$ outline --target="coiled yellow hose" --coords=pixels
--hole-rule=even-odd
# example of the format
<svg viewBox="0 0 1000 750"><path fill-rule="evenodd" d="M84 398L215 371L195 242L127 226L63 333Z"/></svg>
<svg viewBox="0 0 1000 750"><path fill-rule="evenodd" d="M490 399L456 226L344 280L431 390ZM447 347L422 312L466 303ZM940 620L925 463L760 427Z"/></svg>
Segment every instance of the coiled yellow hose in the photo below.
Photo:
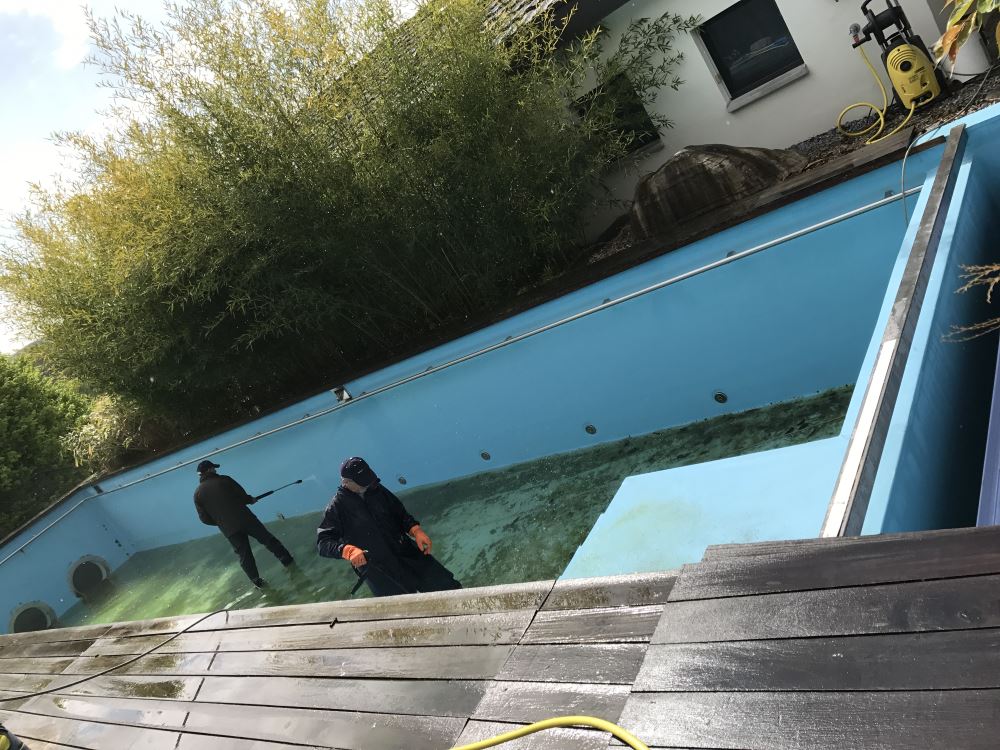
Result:
<svg viewBox="0 0 1000 750"><path fill-rule="evenodd" d="M837 119L836 129L842 134L851 137L861 137L875 129L874 134L866 141L866 145L875 143L890 137L905 127L912 117L917 106L915 102L911 103L907 116L899 125L890 132L884 135L880 135L885 127L885 116L889 103L888 93L881 78L871 63L862 46L858 48L865 64L875 79L881 92L883 101L881 108L870 102L860 101L849 105L843 109ZM847 113L855 108L870 108L877 116L877 120L863 130L853 131L846 129L843 125L844 118Z"/></svg>
<svg viewBox="0 0 1000 750"><path fill-rule="evenodd" d="M571 715L543 720L478 742L457 747L452 750L482 750L526 736L544 730L561 727L587 726L600 730L609 732L634 750L649 750L648 746L630 733L613 723L599 718L577 715Z"/></svg>

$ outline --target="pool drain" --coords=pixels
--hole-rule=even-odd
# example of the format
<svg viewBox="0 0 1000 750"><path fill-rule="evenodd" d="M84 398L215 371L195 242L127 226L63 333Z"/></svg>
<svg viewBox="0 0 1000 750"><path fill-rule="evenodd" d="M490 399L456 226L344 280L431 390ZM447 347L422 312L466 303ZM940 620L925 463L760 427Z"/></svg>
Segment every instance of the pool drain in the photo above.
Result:
<svg viewBox="0 0 1000 750"><path fill-rule="evenodd" d="M397 480L400 485L406 485L407 481L405 477L403 476L398 476Z"/></svg>
<svg viewBox="0 0 1000 750"><path fill-rule="evenodd" d="M721 391L716 391L713 396L714 400L722 405L728 401L728 395Z"/></svg>
<svg viewBox="0 0 1000 750"><path fill-rule="evenodd" d="M588 434L593 435L597 433L597 427L592 424L587 424L584 429Z"/></svg>
<svg viewBox="0 0 1000 750"><path fill-rule="evenodd" d="M92 593L102 586L108 578L110 573L110 567L104 559L97 556L89 555L78 560L70 569L69 578L70 587L78 597L83 598Z"/></svg>
<svg viewBox="0 0 1000 750"><path fill-rule="evenodd" d="M487 461L491 460L491 454L483 450L480 454L481 458L485 461Z"/></svg>
<svg viewBox="0 0 1000 750"><path fill-rule="evenodd" d="M56 616L54 610L44 602L36 601L22 605L13 612L10 620L9 631L13 633L33 632L52 628L56 622Z"/></svg>

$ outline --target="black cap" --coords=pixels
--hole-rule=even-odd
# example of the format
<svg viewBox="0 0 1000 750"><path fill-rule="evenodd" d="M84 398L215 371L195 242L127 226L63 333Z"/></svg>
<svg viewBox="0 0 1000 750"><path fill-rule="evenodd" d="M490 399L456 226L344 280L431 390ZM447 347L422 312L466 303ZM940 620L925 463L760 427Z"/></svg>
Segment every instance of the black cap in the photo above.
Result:
<svg viewBox="0 0 1000 750"><path fill-rule="evenodd" d="M341 476L351 480L364 487L371 486L380 480L364 459L359 457L352 457L345 460L341 466Z"/></svg>
<svg viewBox="0 0 1000 750"><path fill-rule="evenodd" d="M203 460L198 464L197 469L197 473L204 473L212 469L221 467L220 465L212 462L208 460Z"/></svg>

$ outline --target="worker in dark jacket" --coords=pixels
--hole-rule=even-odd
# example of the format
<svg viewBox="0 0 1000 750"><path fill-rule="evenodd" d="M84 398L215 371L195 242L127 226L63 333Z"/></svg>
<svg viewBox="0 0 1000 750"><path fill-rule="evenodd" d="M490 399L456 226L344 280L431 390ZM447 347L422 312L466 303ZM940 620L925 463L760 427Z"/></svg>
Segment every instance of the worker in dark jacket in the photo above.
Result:
<svg viewBox="0 0 1000 750"><path fill-rule="evenodd" d="M259 574L249 541L250 536L262 544L286 567L291 566L294 562L292 555L250 510L247 506L256 502L256 498L248 494L240 484L230 477L216 473L218 464L205 460L198 464L197 470L200 477L200 482L194 494L194 502L199 518L204 524L216 526L226 537L239 557L240 565L255 587L261 588L266 584Z"/></svg>
<svg viewBox="0 0 1000 750"><path fill-rule="evenodd" d="M462 586L448 570L431 555L432 542L396 496L382 485L374 472L362 458L352 456L341 465L342 484L326 509L318 531L317 546L319 554L324 557L348 560L375 596L457 589Z"/></svg>

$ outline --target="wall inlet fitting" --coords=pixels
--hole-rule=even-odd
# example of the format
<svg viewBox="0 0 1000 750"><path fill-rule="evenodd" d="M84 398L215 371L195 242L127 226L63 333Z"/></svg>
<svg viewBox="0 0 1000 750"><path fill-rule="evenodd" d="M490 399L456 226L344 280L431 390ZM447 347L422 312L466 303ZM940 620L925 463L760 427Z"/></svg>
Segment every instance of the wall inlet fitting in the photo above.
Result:
<svg viewBox="0 0 1000 750"><path fill-rule="evenodd" d="M347 391L346 387L342 386L337 386L332 389L332 392L335 396L338 402L343 403L351 400L352 398L351 394Z"/></svg>
<svg viewBox="0 0 1000 750"><path fill-rule="evenodd" d="M716 391L713 395L714 400L722 405L728 401L728 395L724 392L720 391Z"/></svg>
<svg viewBox="0 0 1000 750"><path fill-rule="evenodd" d="M68 575L70 588L77 597L83 598L96 590L110 577L110 567L104 558L92 555L88 555L81 558L71 565Z"/></svg>
<svg viewBox="0 0 1000 750"><path fill-rule="evenodd" d="M588 434L593 435L597 433L597 427L592 424L587 424L584 429Z"/></svg>
<svg viewBox="0 0 1000 750"><path fill-rule="evenodd" d="M400 485L406 485L407 483L405 476L400 476L396 479Z"/></svg>
<svg viewBox="0 0 1000 750"><path fill-rule="evenodd" d="M46 603L39 601L33 601L20 606L11 613L8 629L9 633L16 633L31 632L49 629L56 625L57 619L54 610Z"/></svg>
<svg viewBox="0 0 1000 750"><path fill-rule="evenodd" d="M485 461L487 461L491 460L491 456L489 452L484 451L480 453L481 458Z"/></svg>

